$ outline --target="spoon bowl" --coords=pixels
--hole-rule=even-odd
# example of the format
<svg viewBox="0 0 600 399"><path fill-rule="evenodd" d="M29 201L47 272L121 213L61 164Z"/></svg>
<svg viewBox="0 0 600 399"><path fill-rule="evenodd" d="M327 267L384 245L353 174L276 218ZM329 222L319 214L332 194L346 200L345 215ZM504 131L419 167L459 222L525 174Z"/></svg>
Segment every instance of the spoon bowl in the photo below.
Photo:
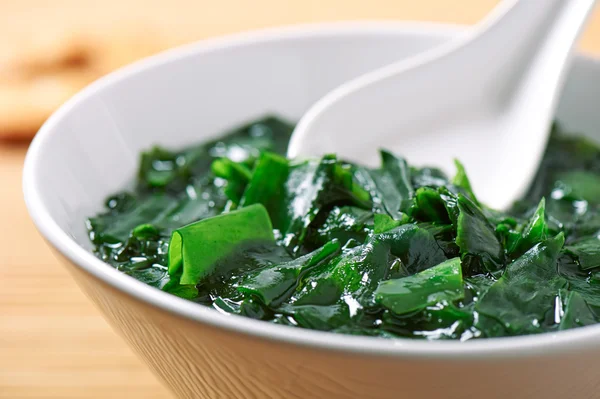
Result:
<svg viewBox="0 0 600 399"><path fill-rule="evenodd" d="M406 157L409 163L418 166L435 166L450 174L454 173L454 159L460 159L468 171L475 193L483 203L498 209L505 209L524 195L536 172L546 144L553 115L571 57L573 47L596 0L506 0L470 31L443 45L409 59L385 66L342 85L318 101L302 118L293 135L287 156L316 156L333 152L346 159L375 166L379 164L378 149L385 148Z"/></svg>

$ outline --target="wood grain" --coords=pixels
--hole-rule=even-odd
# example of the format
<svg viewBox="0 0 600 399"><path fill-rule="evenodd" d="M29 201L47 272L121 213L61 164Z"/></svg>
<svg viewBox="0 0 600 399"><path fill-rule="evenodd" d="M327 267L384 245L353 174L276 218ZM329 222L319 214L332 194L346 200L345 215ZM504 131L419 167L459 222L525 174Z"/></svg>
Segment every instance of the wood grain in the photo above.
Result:
<svg viewBox="0 0 600 399"><path fill-rule="evenodd" d="M33 227L22 200L21 187L21 172L26 145L0 144L0 398L170 398L166 391L114 333L75 285L71 278L54 257ZM173 37L173 42L183 42L231 32L267 26L314 21L374 18L442 21L468 24L476 21L495 4L497 0L464 0L457 2L442 0L313 0L231 0L210 1L174 0L166 1L148 0L96 1L70 0L0 0L0 51L11 51L7 43L17 43L21 40L39 40L45 34L51 35L64 29L107 30L116 24L127 25L132 29L147 23ZM582 41L582 49L600 53L600 14L596 13ZM130 25L135 19L139 23Z"/></svg>

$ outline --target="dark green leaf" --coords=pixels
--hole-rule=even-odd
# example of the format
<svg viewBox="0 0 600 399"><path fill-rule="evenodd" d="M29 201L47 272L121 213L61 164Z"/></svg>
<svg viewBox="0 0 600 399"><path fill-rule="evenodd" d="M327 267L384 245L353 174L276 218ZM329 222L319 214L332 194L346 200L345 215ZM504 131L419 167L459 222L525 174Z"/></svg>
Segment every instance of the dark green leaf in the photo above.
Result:
<svg viewBox="0 0 600 399"><path fill-rule="evenodd" d="M447 201L443 199L439 190L428 187L422 187L417 190L414 198L414 202L409 212L411 216L420 221L444 224L448 224L452 222L446 206Z"/></svg>
<svg viewBox="0 0 600 399"><path fill-rule="evenodd" d="M564 312L560 320L559 330L564 330L589 325L596 324L598 320L597 316L588 305L581 294L574 291L566 292L560 292L564 298L564 302L563 306Z"/></svg>
<svg viewBox="0 0 600 399"><path fill-rule="evenodd" d="M408 217L404 217L400 220L395 220L391 217L386 214L375 213L374 216L374 228L373 233L377 234L386 232L408 222Z"/></svg>
<svg viewBox="0 0 600 399"><path fill-rule="evenodd" d="M580 267L584 270L587 270L600 267L600 240L597 235L591 237L582 239L565 247L565 251L576 257Z"/></svg>
<svg viewBox="0 0 600 399"><path fill-rule="evenodd" d="M564 241L564 236L560 234L535 246L507 267L502 277L494 284L489 289L476 304L476 308L479 313L493 319L501 325L509 335L525 334L543 331L542 326L548 314L553 314L556 300L560 290L567 285L567 281L557 273L557 260ZM485 331L486 327L479 324L480 328Z"/></svg>
<svg viewBox="0 0 600 399"><path fill-rule="evenodd" d="M545 240L547 238L548 230L545 220L545 199L542 198L535 212L521 232L519 238L515 241L512 244L509 248L508 252L513 258L517 258L538 243Z"/></svg>
<svg viewBox="0 0 600 399"><path fill-rule="evenodd" d="M491 272L492 273L500 270L504 262L504 251L495 233L495 229L489 222L479 207L465 196L458 195L458 208L460 212L457 223L457 234L456 243L460 249L461 256L463 260L463 266L471 273L479 271Z"/></svg>
<svg viewBox="0 0 600 399"><path fill-rule="evenodd" d="M214 161L211 166L211 169L215 176L225 179L227 183L225 190L227 197L236 204L239 204L243 193L251 178L252 174L250 170L246 164L239 162L235 162L227 158L221 158Z"/></svg>
<svg viewBox="0 0 600 399"><path fill-rule="evenodd" d="M567 195L578 198L593 204L600 204L600 175L589 171L574 170L561 173L556 177L563 185L563 191Z"/></svg>
<svg viewBox="0 0 600 399"><path fill-rule="evenodd" d="M293 252L297 254L306 237L308 228L322 210L329 209L335 205L352 205L367 209L372 207L369 192L362 188L354 179L351 169L338 161L334 156L329 155L322 158L320 162L308 161L295 165L291 169L286 185L287 217L287 224L281 228L283 235L283 244Z"/></svg>
<svg viewBox="0 0 600 399"><path fill-rule="evenodd" d="M461 263L459 258L453 258L433 267L411 276L398 279L388 280L380 282L375 292L375 301L396 314L403 314L416 311L441 302L451 302L464 298Z"/></svg>
<svg viewBox="0 0 600 399"><path fill-rule="evenodd" d="M310 247L320 247L333 240L338 240L343 246L350 240L355 240L358 242L363 243L373 228L373 213L353 206L346 206L342 207L335 207L331 210L322 224L312 223L309 227L305 242L305 246Z"/></svg>
<svg viewBox="0 0 600 399"><path fill-rule="evenodd" d="M399 258L410 274L414 274L439 264L446 260L444 252L438 244L434 236L427 230L412 224L405 224L384 233L373 236L373 242L380 242L389 246L391 254Z"/></svg>
<svg viewBox="0 0 600 399"><path fill-rule="evenodd" d="M298 285L300 280L305 273L334 256L340 251L340 244L336 241L332 241L321 248L311 253L304 256L276 266L269 266L258 269L252 271L244 277L237 287L238 291L243 294L252 295L258 298L267 306L278 306L291 295Z"/></svg>
<svg viewBox="0 0 600 399"><path fill-rule="evenodd" d="M369 191L374 203L376 204L377 211L386 213L396 220L401 220L403 216L402 212L407 210L414 192L410 178L410 171L404 159L399 158L388 152L381 151L382 165L380 169L368 170L363 170L359 171L359 180Z"/></svg>
<svg viewBox="0 0 600 399"><path fill-rule="evenodd" d="M454 161L457 172L452 182L456 186L463 190L465 195L467 195L475 204L480 205L472 189L472 187L467 175L464 167L459 160L455 159Z"/></svg>
<svg viewBox="0 0 600 399"><path fill-rule="evenodd" d="M280 229L285 226L287 213L284 208L286 195L285 186L290 171L288 161L284 158L276 154L270 153L262 153L257 162L250 181L243 195L240 206L248 206L254 204L262 204L267 210L275 228Z"/></svg>

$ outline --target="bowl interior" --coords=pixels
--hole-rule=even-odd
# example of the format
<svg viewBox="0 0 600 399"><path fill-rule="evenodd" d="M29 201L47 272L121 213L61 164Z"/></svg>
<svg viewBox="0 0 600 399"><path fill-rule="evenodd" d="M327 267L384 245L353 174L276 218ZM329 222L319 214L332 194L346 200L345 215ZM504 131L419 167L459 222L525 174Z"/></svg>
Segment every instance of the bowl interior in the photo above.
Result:
<svg viewBox="0 0 600 399"><path fill-rule="evenodd" d="M296 28L239 35L232 38L218 39L174 50L126 68L93 84L62 107L43 127L34 142L26 163L24 182L27 203L35 221L53 244L58 245L43 227L50 220L82 247L91 250L85 227L85 218L101 210L106 196L126 186L134 178L139 152L155 144L175 148L210 138L231 127L268 113L276 113L295 122L318 99L334 87L369 70L428 49L459 33L461 28L426 24L378 23L347 23L313 27ZM557 115L566 128L600 141L600 115L594 107L600 100L600 64L592 59L577 57L569 76Z"/></svg>
<svg viewBox="0 0 600 399"><path fill-rule="evenodd" d="M262 33L239 35L230 39L219 39L179 49L125 69L95 83L64 106L42 129L43 148L36 162L35 183L41 199L54 221L83 247L91 249L85 230L85 218L102 209L103 199L109 194L126 186L134 177L139 152L155 144L176 148L186 144L205 140L241 123L271 112L296 122L310 105L332 88L371 69L411 55L440 43L458 29L397 24L341 24L321 29L289 29L276 34Z"/></svg>

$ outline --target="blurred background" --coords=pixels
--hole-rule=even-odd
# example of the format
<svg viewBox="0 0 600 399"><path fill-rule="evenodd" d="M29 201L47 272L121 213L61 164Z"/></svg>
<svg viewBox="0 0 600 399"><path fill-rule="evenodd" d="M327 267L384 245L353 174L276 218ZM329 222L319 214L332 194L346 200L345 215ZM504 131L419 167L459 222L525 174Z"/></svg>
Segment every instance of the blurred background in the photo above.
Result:
<svg viewBox="0 0 600 399"><path fill-rule="evenodd" d="M498 0L464 0L457 2L438 0L421 0L417 2L405 0L247 0L172 0L168 1L150 0L0 0L0 138L16 140L28 140L53 110L80 89L100 76L140 58L180 44L227 33L277 25L323 21L357 19L385 19L426 20L466 24L473 24L496 4ZM600 31L600 24L593 21L582 41L582 48L591 50Z"/></svg>
<svg viewBox="0 0 600 399"><path fill-rule="evenodd" d="M498 0L368 0L102 0L0 0L0 224L0 398L167 398L171 397L113 332L56 261L33 227L23 205L20 182L23 159L29 140L54 109L90 82L107 73L140 58L177 45L213 36L257 28L297 23L365 19L418 20L470 24L476 22L496 4ZM600 15L597 11L582 39L580 49L600 55Z"/></svg>

